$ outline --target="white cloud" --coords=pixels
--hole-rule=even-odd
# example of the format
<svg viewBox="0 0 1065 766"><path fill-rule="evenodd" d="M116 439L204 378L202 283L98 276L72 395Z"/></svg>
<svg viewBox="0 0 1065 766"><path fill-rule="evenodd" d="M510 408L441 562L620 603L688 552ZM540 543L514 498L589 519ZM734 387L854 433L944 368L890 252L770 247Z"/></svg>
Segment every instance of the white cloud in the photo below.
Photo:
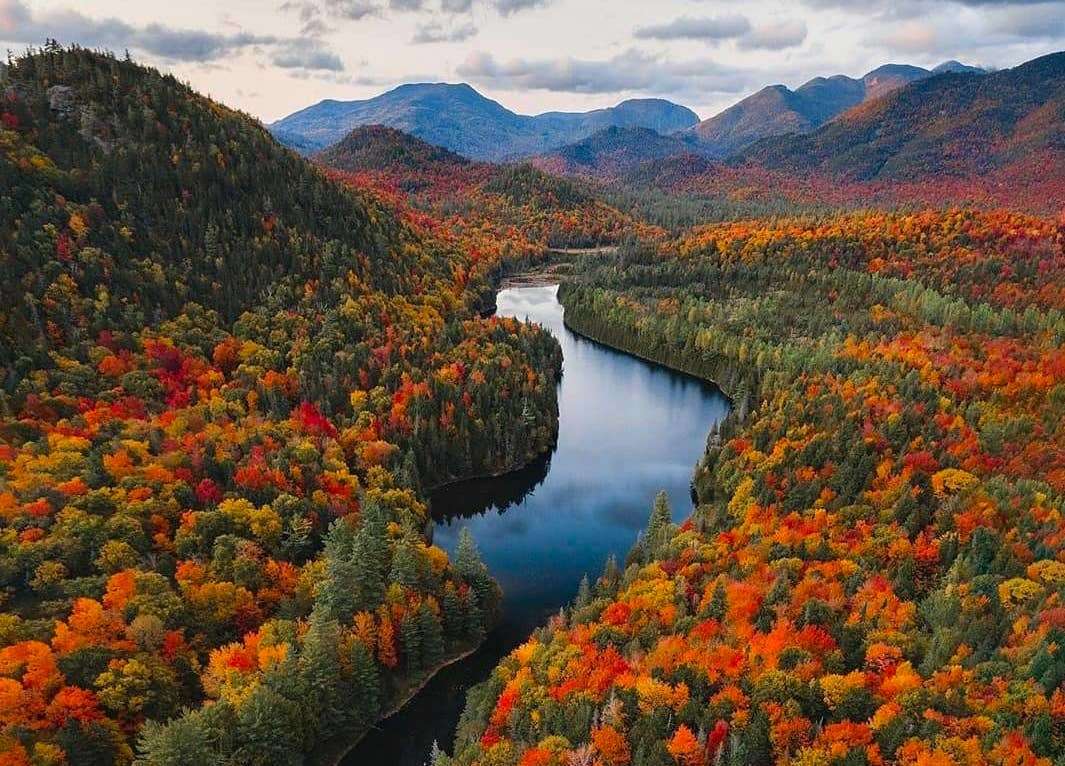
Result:
<svg viewBox="0 0 1065 766"><path fill-rule="evenodd" d="M121 51L127 49L148 54L164 61L205 63L221 61L247 49L261 49L271 51L271 63L283 69L293 69L341 71L344 67L342 59L315 39L243 32L224 33L173 27L158 22L137 26L115 17L94 18L75 10L57 10L34 13L23 0L0 0L0 39L31 45L42 45L48 38L64 43Z"/></svg>
<svg viewBox="0 0 1065 766"><path fill-rule="evenodd" d="M478 30L472 23L463 23L455 25L449 25L434 21L430 22L419 28L412 39L412 43L425 44L448 42L460 42L468 39L476 35Z"/></svg>
<svg viewBox="0 0 1065 766"><path fill-rule="evenodd" d="M480 52L471 55L456 69L459 75L485 85L507 89L523 89L590 94L633 92L672 94L700 92L734 93L742 91L752 80L751 73L721 64L711 59L680 60L635 50L630 50L608 59L597 60L569 58L497 60L492 54Z"/></svg>
<svg viewBox="0 0 1065 766"><path fill-rule="evenodd" d="M685 16L679 17L670 22L640 27L636 29L635 36L639 39L672 40L687 39L714 42L742 36L752 31L750 21L743 15L731 15L727 16L694 18Z"/></svg>
<svg viewBox="0 0 1065 766"><path fill-rule="evenodd" d="M748 34L740 38L738 42L741 48L753 50L781 50L801 45L805 41L808 32L806 22L799 20L784 20L765 23L756 27Z"/></svg>

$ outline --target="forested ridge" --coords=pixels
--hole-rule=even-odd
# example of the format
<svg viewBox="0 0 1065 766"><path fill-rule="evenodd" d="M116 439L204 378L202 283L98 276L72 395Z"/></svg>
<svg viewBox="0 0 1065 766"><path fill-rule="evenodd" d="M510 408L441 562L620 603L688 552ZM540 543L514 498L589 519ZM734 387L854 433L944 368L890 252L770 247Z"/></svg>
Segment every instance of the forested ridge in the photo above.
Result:
<svg viewBox="0 0 1065 766"><path fill-rule="evenodd" d="M547 248L588 248L614 244L635 237L654 239L663 233L659 228L645 223L640 216L626 215L577 183L545 172L530 164L499 165L470 161L389 127L371 126L353 130L345 139L314 157L339 179L355 189L377 195L382 202L415 223L431 228L437 235L458 242L476 258L490 257L512 263L537 257Z"/></svg>
<svg viewBox="0 0 1065 766"><path fill-rule="evenodd" d="M1065 232L1060 222L1013 213L870 213L728 223L698 228L658 247L629 247L584 269L562 292L567 325L626 350L718 381L748 401L712 435L694 478L698 508L682 525L673 524L664 496L655 503L646 530L624 564L581 584L574 603L505 659L469 699L453 752L434 763L621 766L782 763L820 765L1056 764L1065 759L1065 666L1061 654L1065 584L1061 529L1065 475L1065 320L1062 316Z"/></svg>
<svg viewBox="0 0 1065 766"><path fill-rule="evenodd" d="M694 197L713 220L788 214L815 208L857 209L875 207L1010 209L1056 216L1065 202L1065 53L1057 52L993 73L977 73L951 65L934 73L903 67L892 76L890 66L869 74L878 85L868 90L860 81L816 80L807 84L815 101L836 88L853 106L826 121L828 113L815 117L816 128L794 110L796 94L781 86L771 86L684 135L649 137L637 131L609 131L537 160L551 170L610 180L638 199L661 195ZM746 117L737 124L746 137L729 152L714 152L713 144L731 131L730 121L718 122L729 115ZM725 132L701 147L695 133L717 123ZM667 203L660 205L672 219L677 216Z"/></svg>
<svg viewBox="0 0 1065 766"><path fill-rule="evenodd" d="M534 326L476 317L502 254L476 254L332 179L275 142L255 121L198 95L172 78L109 55L52 45L13 61L4 75L0 108L0 246L4 263L0 437L0 763L297 763L334 756L438 665L476 646L495 619L500 594L467 538L454 559L425 541L426 491L440 482L515 468L548 449L558 428L554 384L561 364L557 342Z"/></svg>

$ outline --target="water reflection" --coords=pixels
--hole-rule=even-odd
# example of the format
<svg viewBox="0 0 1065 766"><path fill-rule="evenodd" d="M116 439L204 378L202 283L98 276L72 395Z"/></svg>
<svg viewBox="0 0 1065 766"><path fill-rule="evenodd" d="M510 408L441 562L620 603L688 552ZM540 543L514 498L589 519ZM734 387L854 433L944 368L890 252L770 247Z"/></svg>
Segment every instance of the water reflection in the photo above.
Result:
<svg viewBox="0 0 1065 766"><path fill-rule="evenodd" d="M431 513L436 523L482 515L492 511L502 514L514 506L522 504L545 479L550 469L552 454L548 452L524 468L501 477L475 479L451 485L435 493L431 499Z"/></svg>
<svg viewBox="0 0 1065 766"><path fill-rule="evenodd" d="M488 567L504 590L504 619L480 651L471 658L444 671L404 710L385 722L344 761L350 766L376 764L422 766L434 740L449 748L468 687L486 677L497 660L573 597L581 576L598 574L611 553L622 559L646 523L653 497L661 489L668 491L676 519L691 511L690 478L711 426L727 414L728 402L715 388L581 338L564 328L556 287L515 288L499 292L498 313L539 323L558 337L564 354L564 374L559 389L560 427L555 452L515 475L454 485L435 493L431 500L435 521L434 542L453 553L461 528L470 527Z"/></svg>

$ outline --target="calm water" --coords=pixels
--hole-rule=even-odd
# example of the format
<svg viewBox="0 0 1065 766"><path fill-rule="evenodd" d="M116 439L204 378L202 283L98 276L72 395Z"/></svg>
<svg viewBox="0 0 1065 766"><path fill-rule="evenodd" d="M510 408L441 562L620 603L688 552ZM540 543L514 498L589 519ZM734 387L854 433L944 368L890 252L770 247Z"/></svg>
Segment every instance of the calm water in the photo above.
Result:
<svg viewBox="0 0 1065 766"><path fill-rule="evenodd" d="M556 286L506 289L498 294L498 314L536 321L558 337L564 354L564 374L559 388L560 428L557 447L553 454L524 470L503 478L469 482L444 489L432 498L435 543L453 553L461 528L469 527L490 570L504 590L504 620L475 655L442 671L414 701L368 736L343 762L347 766L423 766L434 739L449 751L468 688L486 678L500 658L573 598L582 575L597 576L611 552L621 561L648 519L654 495L663 488L669 493L675 519L691 512L690 478L711 426L727 414L728 402L715 388L578 337L564 327Z"/></svg>

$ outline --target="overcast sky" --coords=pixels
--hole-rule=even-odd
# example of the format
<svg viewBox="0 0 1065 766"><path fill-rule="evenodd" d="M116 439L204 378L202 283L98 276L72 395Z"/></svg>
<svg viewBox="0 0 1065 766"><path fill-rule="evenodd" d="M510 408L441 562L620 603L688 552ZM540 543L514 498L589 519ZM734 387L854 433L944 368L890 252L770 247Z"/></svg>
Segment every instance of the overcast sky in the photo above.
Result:
<svg viewBox="0 0 1065 766"><path fill-rule="evenodd" d="M269 122L323 98L367 98L406 81L466 81L515 111L580 110L610 105L632 96L656 96L675 100L708 117L764 84L782 83L794 87L813 76L840 73L858 76L886 61L931 66L949 58L1001 69L1065 47L1065 1L999 0L752 0L742 3L719 0L224 0L0 0L0 44L17 52L48 37L123 52L176 74L199 90Z"/></svg>

